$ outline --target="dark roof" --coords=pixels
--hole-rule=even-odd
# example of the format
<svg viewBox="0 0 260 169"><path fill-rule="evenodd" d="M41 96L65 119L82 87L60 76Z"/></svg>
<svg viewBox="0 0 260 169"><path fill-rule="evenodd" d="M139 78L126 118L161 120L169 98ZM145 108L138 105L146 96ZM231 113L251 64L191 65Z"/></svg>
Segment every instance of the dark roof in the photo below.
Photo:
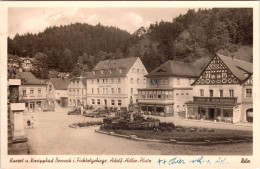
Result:
<svg viewBox="0 0 260 169"><path fill-rule="evenodd" d="M172 60L168 60L168 61L158 67L147 75L144 77L149 77L166 76L184 77L193 77L195 78L199 76L200 72L200 70L196 68L196 67L191 64L177 61Z"/></svg>
<svg viewBox="0 0 260 169"><path fill-rule="evenodd" d="M57 90L67 90L67 88L70 82L70 80L65 78L51 78L50 81L53 85L56 91Z"/></svg>
<svg viewBox="0 0 260 169"><path fill-rule="evenodd" d="M16 74L16 78L21 79L22 79L21 82L22 80L22 85L46 85L46 81L42 79L38 79L30 72L18 72L20 73Z"/></svg>
<svg viewBox="0 0 260 169"><path fill-rule="evenodd" d="M245 80L245 79L249 76L244 73L251 74L253 73L253 64L249 62L244 61L236 59L219 54L217 54L224 63L230 70L241 82Z"/></svg>
<svg viewBox="0 0 260 169"><path fill-rule="evenodd" d="M129 57L131 58L126 58L113 60L109 60L99 61L99 62L94 68L92 72L87 78L91 78L116 77L122 77L126 76L130 69L136 61L139 58L137 57ZM102 75L101 70L105 71L104 72ZM122 69L122 71L120 74L120 69ZM110 69L113 72L111 73L110 74ZM95 74L93 74L93 71L95 71Z"/></svg>

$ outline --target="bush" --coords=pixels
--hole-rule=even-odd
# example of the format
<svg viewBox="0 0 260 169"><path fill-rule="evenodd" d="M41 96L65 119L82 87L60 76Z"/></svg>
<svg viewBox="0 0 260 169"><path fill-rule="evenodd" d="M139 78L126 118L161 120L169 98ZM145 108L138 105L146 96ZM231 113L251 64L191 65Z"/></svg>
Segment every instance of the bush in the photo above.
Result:
<svg viewBox="0 0 260 169"><path fill-rule="evenodd" d="M104 123L100 122L90 121L92 122L78 123L76 124L80 127L92 126L97 125L101 125Z"/></svg>

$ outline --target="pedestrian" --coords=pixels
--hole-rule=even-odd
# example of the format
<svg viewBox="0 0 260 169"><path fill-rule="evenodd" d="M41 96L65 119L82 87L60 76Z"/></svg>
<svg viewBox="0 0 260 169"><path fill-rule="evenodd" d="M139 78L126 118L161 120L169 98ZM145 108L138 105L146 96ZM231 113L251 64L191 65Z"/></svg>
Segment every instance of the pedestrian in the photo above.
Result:
<svg viewBox="0 0 260 169"><path fill-rule="evenodd" d="M34 123L35 121L33 116L31 116L30 123L30 124L33 129Z"/></svg>
<svg viewBox="0 0 260 169"><path fill-rule="evenodd" d="M31 122L29 118L27 121L28 128L30 128Z"/></svg>

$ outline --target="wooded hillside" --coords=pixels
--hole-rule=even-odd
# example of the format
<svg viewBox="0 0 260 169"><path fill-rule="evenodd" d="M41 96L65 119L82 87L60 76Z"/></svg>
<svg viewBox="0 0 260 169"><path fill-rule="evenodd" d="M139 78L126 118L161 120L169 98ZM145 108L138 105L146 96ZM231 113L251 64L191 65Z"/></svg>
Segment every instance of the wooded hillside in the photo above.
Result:
<svg viewBox="0 0 260 169"><path fill-rule="evenodd" d="M217 52L228 56L235 55L244 60L252 62L253 25L253 9L223 8L215 9L200 9L196 12L195 10L190 10L184 15L173 18L172 22L168 22L162 21L158 23L151 24L149 28L141 28L139 32L132 35L125 31L114 27L103 26L100 24L93 26L86 24L77 23L64 26L54 27L50 27L41 33L35 34L28 33L23 35L17 35L12 39L8 38L8 53L12 55L17 55L20 57L39 57L39 52L42 53L40 59L44 64L47 69L56 69L63 72L73 71L78 71L80 67L91 70L98 61L106 59L112 59L128 57L140 57L147 68L148 72L152 70L169 59L173 59L196 64L201 68L205 63L211 57ZM238 51L242 50L243 55Z"/></svg>

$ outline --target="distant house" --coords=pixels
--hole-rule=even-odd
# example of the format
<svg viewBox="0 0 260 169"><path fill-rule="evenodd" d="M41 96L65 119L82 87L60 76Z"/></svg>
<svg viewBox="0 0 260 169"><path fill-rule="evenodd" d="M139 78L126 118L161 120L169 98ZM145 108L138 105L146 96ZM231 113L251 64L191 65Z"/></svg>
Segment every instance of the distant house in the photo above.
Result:
<svg viewBox="0 0 260 169"><path fill-rule="evenodd" d="M47 86L47 100L53 104L56 102L58 104L63 107L67 107L68 105L68 93L67 91L70 81L69 79L61 78L52 78L48 81Z"/></svg>
<svg viewBox="0 0 260 169"><path fill-rule="evenodd" d="M22 59L22 68L26 71L28 71L32 69L33 67L33 59L28 57L24 58L20 58Z"/></svg>
<svg viewBox="0 0 260 169"><path fill-rule="evenodd" d="M70 82L68 86L68 99L69 107L78 107L78 109L81 105L86 106L87 104L87 97L86 93L87 87L86 78L89 74L89 72L82 72L82 75L77 77L72 77L74 78L70 79Z"/></svg>
<svg viewBox="0 0 260 169"><path fill-rule="evenodd" d="M44 107L44 104L46 104L46 83L45 81L41 79L37 79L31 72L19 72L16 76L17 79L21 79L21 86L19 86L19 96L20 102L24 102L25 103L26 111L29 112L33 112L42 111Z"/></svg>

